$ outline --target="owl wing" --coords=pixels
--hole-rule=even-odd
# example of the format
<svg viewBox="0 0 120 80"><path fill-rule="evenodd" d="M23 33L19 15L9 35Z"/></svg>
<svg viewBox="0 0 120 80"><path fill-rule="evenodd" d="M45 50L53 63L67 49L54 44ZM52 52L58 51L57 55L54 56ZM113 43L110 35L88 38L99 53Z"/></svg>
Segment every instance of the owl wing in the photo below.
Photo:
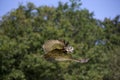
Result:
<svg viewBox="0 0 120 80"><path fill-rule="evenodd" d="M61 50L53 50L51 51L46 54L45 53L43 57L47 60L50 61L69 61L82 63L86 63L90 60L86 58L84 59L77 59L73 58L71 54L63 54L65 53Z"/></svg>
<svg viewBox="0 0 120 80"><path fill-rule="evenodd" d="M56 49L54 50L53 50L49 52L46 54L45 53L43 57L47 60L52 61L52 60L59 61L65 61L72 58L72 55L70 54L65 54L64 51Z"/></svg>
<svg viewBox="0 0 120 80"><path fill-rule="evenodd" d="M58 49L63 49L65 45L64 42L57 40L49 40L45 42L42 47L45 53L47 53L53 50Z"/></svg>

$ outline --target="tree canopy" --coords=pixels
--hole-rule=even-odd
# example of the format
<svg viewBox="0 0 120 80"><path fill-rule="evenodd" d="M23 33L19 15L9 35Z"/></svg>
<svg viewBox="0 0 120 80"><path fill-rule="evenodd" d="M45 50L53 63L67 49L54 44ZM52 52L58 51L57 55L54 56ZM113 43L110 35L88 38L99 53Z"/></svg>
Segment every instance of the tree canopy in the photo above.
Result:
<svg viewBox="0 0 120 80"><path fill-rule="evenodd" d="M11 11L7 14L3 16L1 21L0 22L0 66L1 64L0 73L0 80L119 80L120 78L120 52L119 54L120 48L120 17L119 15L114 18L115 19L106 18L102 21L94 18L93 19L94 13L90 13L89 10L81 8L81 1L77 0L70 0L70 4L66 3L59 2L59 3L58 7L41 6L37 7L32 3L29 2L26 6L21 4L18 8ZM74 53L72 55L73 57L78 58L90 58L90 62L83 64L72 62L50 62L40 57L40 56L44 54L42 47L43 43L49 39L63 39L70 42L70 43L75 49Z"/></svg>

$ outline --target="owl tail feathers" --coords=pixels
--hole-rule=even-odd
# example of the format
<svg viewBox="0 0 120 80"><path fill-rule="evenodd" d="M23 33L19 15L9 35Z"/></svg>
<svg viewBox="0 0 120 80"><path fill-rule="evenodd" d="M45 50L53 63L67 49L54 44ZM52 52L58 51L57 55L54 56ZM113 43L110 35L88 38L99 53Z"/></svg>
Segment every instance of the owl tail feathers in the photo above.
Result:
<svg viewBox="0 0 120 80"><path fill-rule="evenodd" d="M84 63L86 63L90 60L88 59L79 59L81 60L76 59L72 59L72 61L77 62Z"/></svg>

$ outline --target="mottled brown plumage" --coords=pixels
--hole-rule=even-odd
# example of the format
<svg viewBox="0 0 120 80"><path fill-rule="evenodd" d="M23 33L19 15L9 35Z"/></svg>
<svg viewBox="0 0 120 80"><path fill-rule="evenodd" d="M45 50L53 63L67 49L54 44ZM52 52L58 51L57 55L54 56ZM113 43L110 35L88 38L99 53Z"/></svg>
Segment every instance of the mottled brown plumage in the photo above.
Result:
<svg viewBox="0 0 120 80"><path fill-rule="evenodd" d="M60 50L64 49L65 45L64 42L57 40L49 40L45 42L42 47L43 47L45 53L47 53L51 51L56 49L60 49Z"/></svg>
<svg viewBox="0 0 120 80"><path fill-rule="evenodd" d="M43 57L47 60L50 61L72 61L79 62L83 63L88 62L89 59L85 59L77 60L79 59L74 59L71 54L68 53L72 53L74 49L73 48L73 47L69 45L69 44L64 41L60 40L49 40L45 42L42 47L43 47L45 53Z"/></svg>

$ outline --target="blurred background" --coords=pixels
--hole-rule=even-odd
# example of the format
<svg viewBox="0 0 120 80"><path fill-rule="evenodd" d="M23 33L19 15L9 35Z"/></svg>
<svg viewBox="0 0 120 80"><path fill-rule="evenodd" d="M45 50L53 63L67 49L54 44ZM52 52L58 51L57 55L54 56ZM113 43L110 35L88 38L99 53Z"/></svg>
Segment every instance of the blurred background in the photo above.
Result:
<svg viewBox="0 0 120 80"><path fill-rule="evenodd" d="M105 17L113 19L115 16L120 14L120 8L119 10L120 5L120 1L118 0L92 0L94 1L88 0L80 0L82 1L82 5L81 8L85 8L89 10L90 12L94 12L94 17L98 19L103 20ZM14 1L6 0L1 0L0 3L0 16L2 16L8 12L13 9L18 8L18 5L21 4L25 5L29 2L31 2L35 4L37 6L45 6L45 5L49 6L53 6L57 7L58 6L58 2L60 1L64 3L67 2L69 3L69 0L12 0Z"/></svg>
<svg viewBox="0 0 120 80"><path fill-rule="evenodd" d="M118 0L61 0L6 0L0 0L0 17L1 15L0 24L0 80L120 80L120 11L119 7L120 1ZM87 63L83 63L85 64L70 61L62 62L54 62L48 61L42 57L44 54L42 47L45 41L51 39L57 39L64 40L70 43L70 45L74 47L74 53L70 54L73 58L78 59L82 59L87 58L91 59Z"/></svg>

